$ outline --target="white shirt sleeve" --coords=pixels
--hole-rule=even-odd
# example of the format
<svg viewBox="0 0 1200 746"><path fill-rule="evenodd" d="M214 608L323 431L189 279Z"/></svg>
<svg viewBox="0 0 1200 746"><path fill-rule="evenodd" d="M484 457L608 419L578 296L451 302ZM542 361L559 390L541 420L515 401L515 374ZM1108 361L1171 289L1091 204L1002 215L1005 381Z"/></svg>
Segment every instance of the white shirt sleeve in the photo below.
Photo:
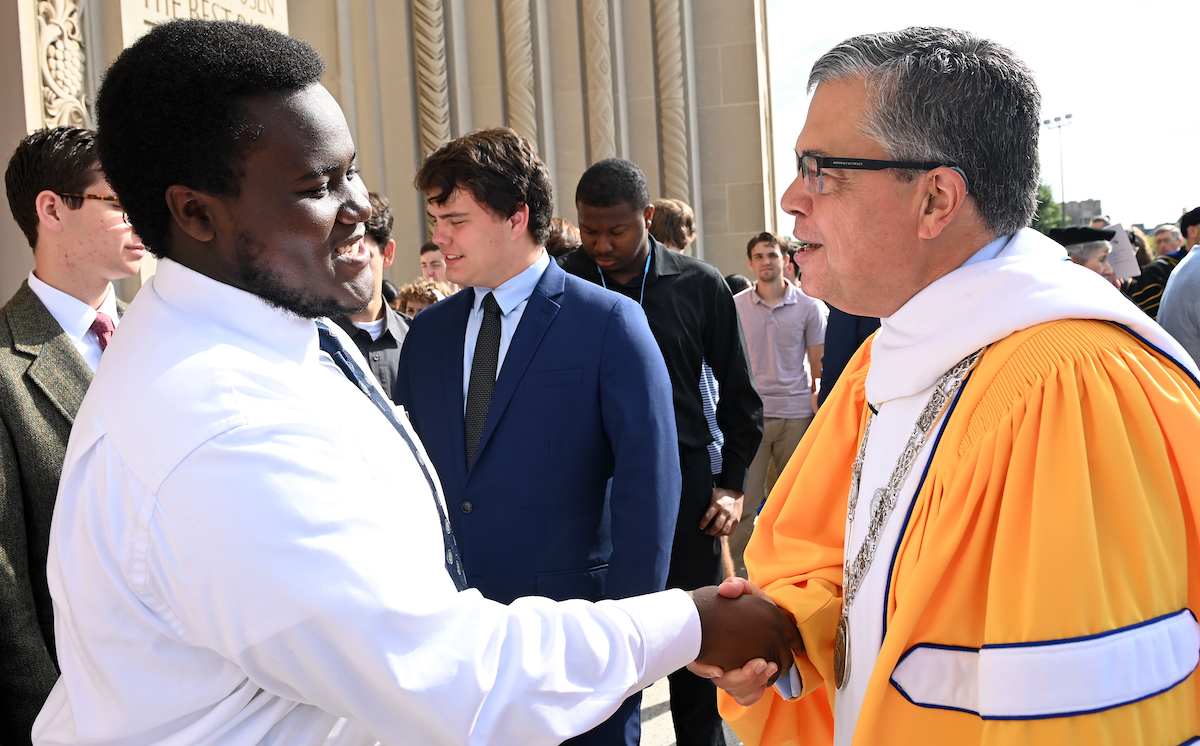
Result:
<svg viewBox="0 0 1200 746"><path fill-rule="evenodd" d="M356 445L290 422L285 426L243 426L210 440L185 459L160 488L146 538L146 583L137 590L149 607L161 609L183 639L233 661L254 684L275 695L356 720L384 742L458 742L555 743L604 720L626 696L693 659L699 650L699 622L691 599L679 591L597 605L526 597L507 607L484 599L475 590L457 593L442 564L439 533L411 531L413 512L432 511L424 482L405 484L394 494L383 494L365 459L358 474L346 472Z"/></svg>

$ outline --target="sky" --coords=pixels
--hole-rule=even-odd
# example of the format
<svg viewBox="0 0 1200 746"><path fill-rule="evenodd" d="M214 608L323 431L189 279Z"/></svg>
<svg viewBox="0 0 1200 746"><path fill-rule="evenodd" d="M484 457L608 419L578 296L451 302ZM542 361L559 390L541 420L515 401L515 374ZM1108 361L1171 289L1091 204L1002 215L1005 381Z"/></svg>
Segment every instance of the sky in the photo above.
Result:
<svg viewBox="0 0 1200 746"><path fill-rule="evenodd" d="M1051 185L1056 201L1098 199L1113 222L1151 226L1177 220L1185 208L1200 206L1200 45L1194 41L1200 24L1200 2L1152 0L1135 4L1101 1L1079 3L1054 0L1006 0L1000 3L963 2L956 5L867 0L855 2L808 0L766 0L777 200L796 174L794 146L804 121L810 97L805 90L810 69L819 56L847 37L920 25L966 29L1007 46L1033 70L1043 99L1042 120L1072 114L1071 122L1060 131L1043 128L1040 145L1043 181ZM795 220L779 211L779 232L790 235Z"/></svg>

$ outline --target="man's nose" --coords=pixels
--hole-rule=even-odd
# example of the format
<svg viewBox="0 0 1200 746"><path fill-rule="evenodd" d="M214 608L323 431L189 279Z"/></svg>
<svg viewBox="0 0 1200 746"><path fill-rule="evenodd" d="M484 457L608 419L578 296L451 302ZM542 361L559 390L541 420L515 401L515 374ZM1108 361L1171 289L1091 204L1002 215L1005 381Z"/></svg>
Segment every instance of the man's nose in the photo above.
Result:
<svg viewBox="0 0 1200 746"><path fill-rule="evenodd" d="M344 223L358 223L365 222L371 217L373 210L365 187L350 189L350 196L343 205L339 217ZM362 185L354 185L357 187Z"/></svg>
<svg viewBox="0 0 1200 746"><path fill-rule="evenodd" d="M806 182L799 173L793 181L785 191L781 200L781 208L787 213L794 216L811 213L812 204L812 195L809 191Z"/></svg>

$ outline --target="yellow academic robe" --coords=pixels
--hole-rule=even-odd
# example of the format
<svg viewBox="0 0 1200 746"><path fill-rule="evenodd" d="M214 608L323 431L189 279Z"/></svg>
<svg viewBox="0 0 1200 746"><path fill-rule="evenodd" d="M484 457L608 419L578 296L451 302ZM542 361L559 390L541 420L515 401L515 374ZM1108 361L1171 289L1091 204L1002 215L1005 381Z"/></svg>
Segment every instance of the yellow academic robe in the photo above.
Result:
<svg viewBox="0 0 1200 746"><path fill-rule="evenodd" d="M978 648L984 645L1056 640L1099 634L1200 605L1200 388L1176 364L1112 323L1071 319L1033 326L990 345L964 386L934 454L901 539L889 580L886 633L855 730L854 744L1103 744L1176 746L1198 735L1196 673L1162 694L1092 714L1027 720L985 720L975 714L915 706L888 681L904 652L921 643ZM800 699L787 701L772 687L757 704L743 709L722 691L721 712L746 744L832 744L833 640L840 611L844 531L852 465L867 419L864 383L870 362L870 341L856 355L793 456L764 507L745 555L750 577L796 620L808 651L796 660L804 690ZM893 548L880 546L879 555L886 562Z"/></svg>

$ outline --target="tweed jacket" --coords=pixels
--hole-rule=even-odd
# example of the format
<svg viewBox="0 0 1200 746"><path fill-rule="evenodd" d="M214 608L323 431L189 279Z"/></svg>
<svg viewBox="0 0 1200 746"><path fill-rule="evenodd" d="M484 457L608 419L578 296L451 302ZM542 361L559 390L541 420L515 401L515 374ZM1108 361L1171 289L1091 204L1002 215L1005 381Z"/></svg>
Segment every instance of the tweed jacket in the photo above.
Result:
<svg viewBox="0 0 1200 746"><path fill-rule="evenodd" d="M92 372L65 332L25 281L0 312L0 547L0 677L0 744L29 744L32 724L57 678L52 607L46 579L46 564L51 520L71 426L92 378ZM123 313L126 306L118 301L118 311Z"/></svg>

